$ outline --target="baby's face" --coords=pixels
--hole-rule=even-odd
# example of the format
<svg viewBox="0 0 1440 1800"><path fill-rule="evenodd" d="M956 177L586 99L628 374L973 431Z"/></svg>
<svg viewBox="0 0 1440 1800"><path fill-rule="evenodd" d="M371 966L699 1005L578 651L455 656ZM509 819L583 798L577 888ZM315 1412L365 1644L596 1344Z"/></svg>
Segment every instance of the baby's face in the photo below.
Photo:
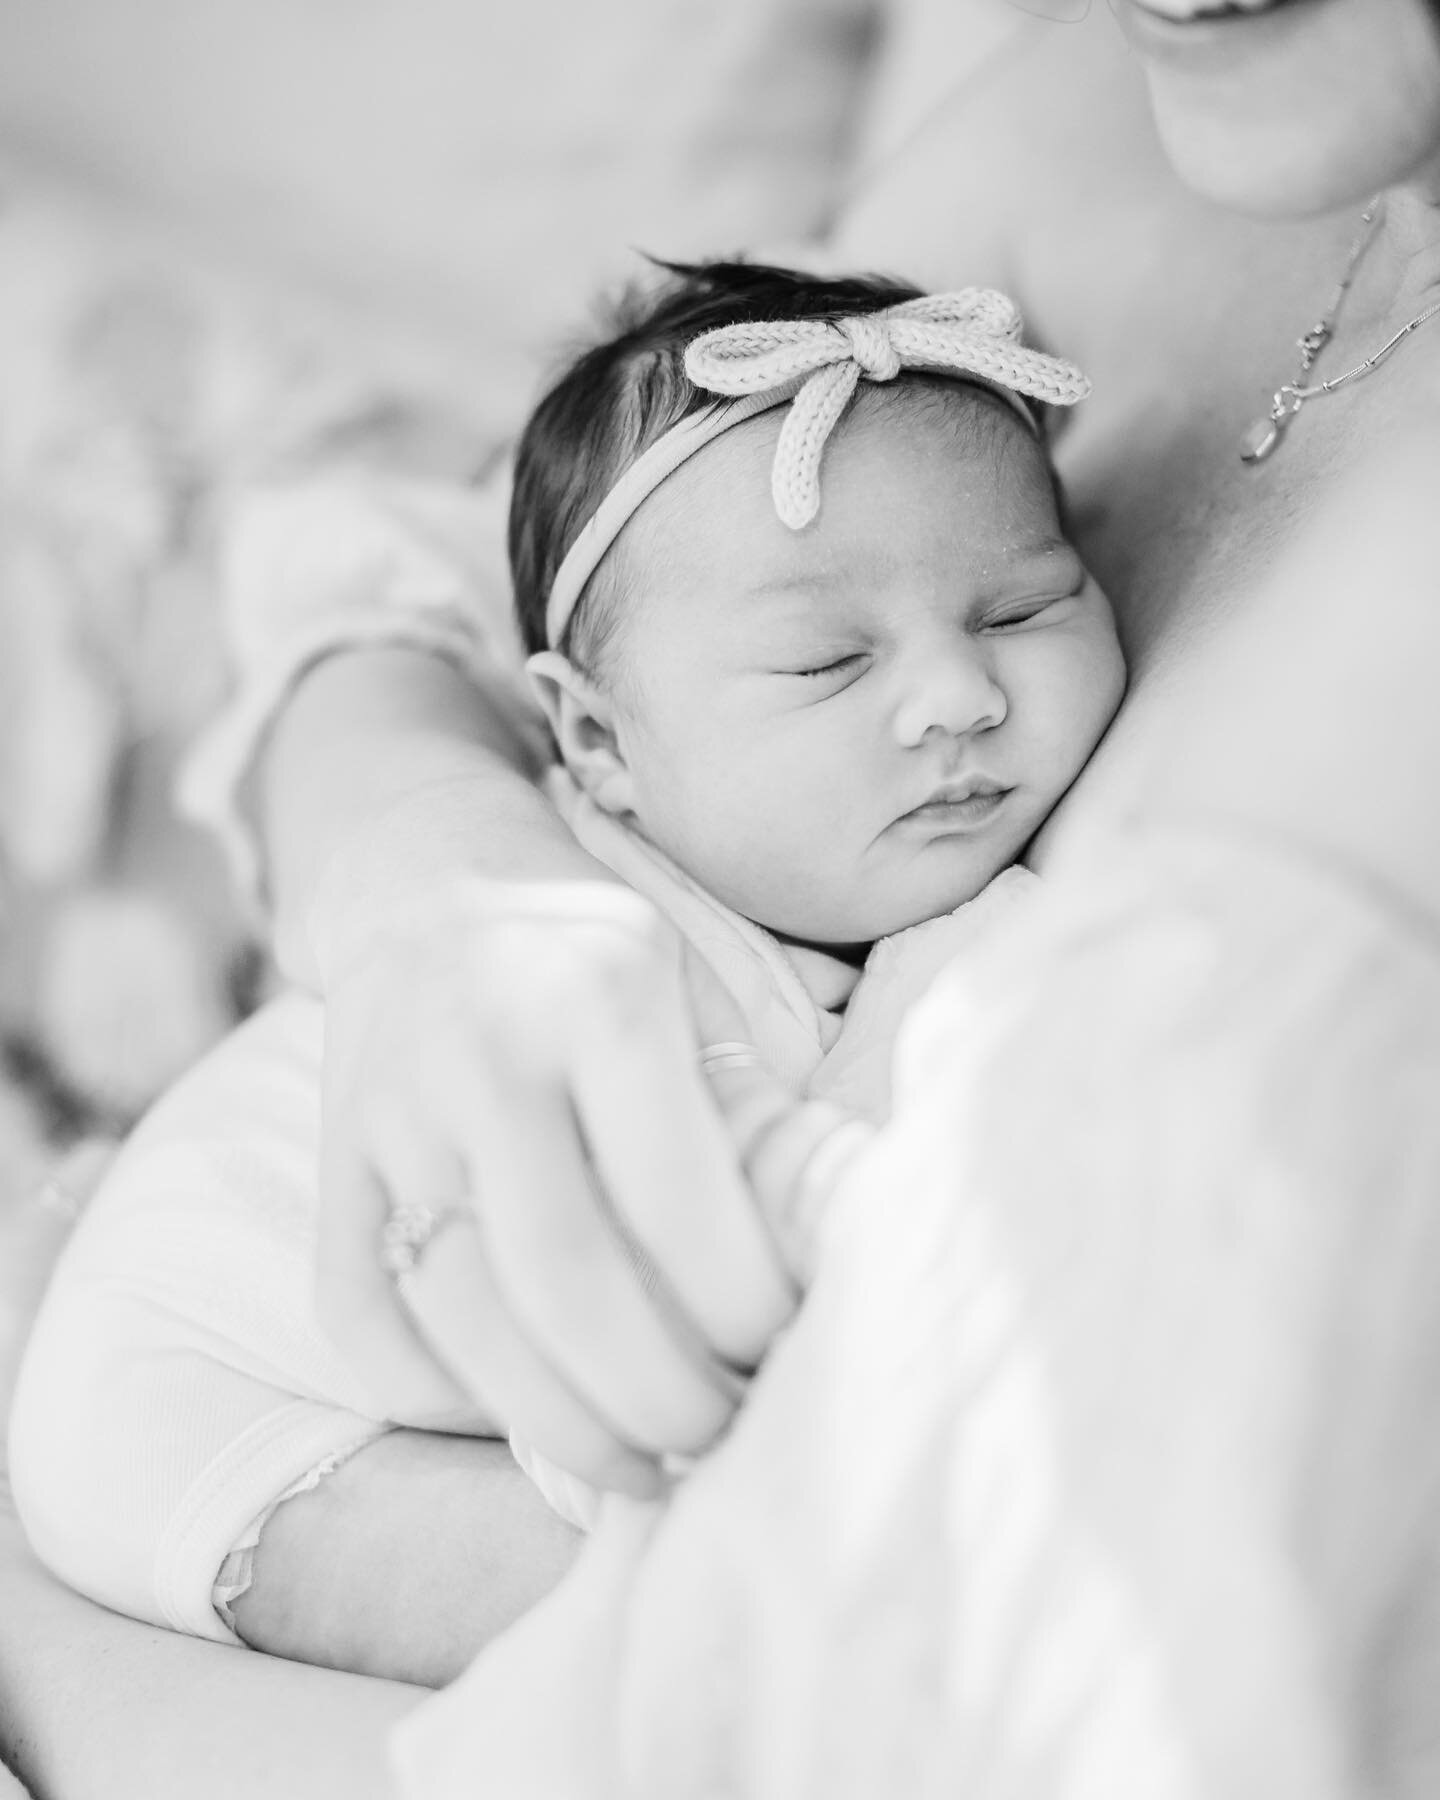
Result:
<svg viewBox="0 0 1440 1800"><path fill-rule="evenodd" d="M813 943L862 944L957 907L1016 858L1084 764L1117 707L1124 683L1123 663L1108 603L1062 534L1042 451L1021 423L994 400L863 390L826 445L819 520L797 533L777 520L768 487L781 409L731 429L669 478L627 526L625 617L613 650L616 741L626 769L625 798L641 830L718 898L769 929Z"/></svg>

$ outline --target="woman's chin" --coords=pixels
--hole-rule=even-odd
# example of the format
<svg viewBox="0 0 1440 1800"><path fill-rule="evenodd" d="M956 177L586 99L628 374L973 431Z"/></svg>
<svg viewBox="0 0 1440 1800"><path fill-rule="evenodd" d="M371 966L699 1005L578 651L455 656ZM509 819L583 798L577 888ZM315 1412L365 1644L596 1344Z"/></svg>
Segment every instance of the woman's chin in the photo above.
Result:
<svg viewBox="0 0 1440 1800"><path fill-rule="evenodd" d="M1305 217L1332 211L1407 181L1440 158L1440 19L1427 0L1114 0L1122 27L1144 69L1159 135L1178 174L1194 191L1233 210L1265 217Z"/></svg>
<svg viewBox="0 0 1440 1800"><path fill-rule="evenodd" d="M1369 136L1349 144L1337 135L1332 143L1283 116L1242 123L1217 122L1212 109L1184 105L1162 94L1155 105L1156 125L1170 162L1181 180L1194 192L1228 210L1261 219L1304 219L1367 203L1373 196L1410 179L1421 159L1415 155L1389 154Z"/></svg>

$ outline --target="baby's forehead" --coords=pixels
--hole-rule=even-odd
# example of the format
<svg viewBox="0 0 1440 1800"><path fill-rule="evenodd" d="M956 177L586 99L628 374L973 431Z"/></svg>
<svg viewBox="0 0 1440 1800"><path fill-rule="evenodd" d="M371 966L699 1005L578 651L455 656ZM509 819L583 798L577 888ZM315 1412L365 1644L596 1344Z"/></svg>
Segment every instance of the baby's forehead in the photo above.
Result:
<svg viewBox="0 0 1440 1800"><path fill-rule="evenodd" d="M1002 512L1010 524L1020 521L1047 537L1056 531L1056 487L1049 459L1039 436L1006 399L975 383L907 375L892 384L862 383L826 443L820 471L821 508L814 523L794 532L779 522L772 487L777 448L790 414L782 407L758 414L724 432L671 475L640 508L629 534L638 557L692 550L697 555L744 550L806 565L853 541L859 528L872 537L902 541L920 508L925 517L963 514L972 526Z"/></svg>
<svg viewBox="0 0 1440 1800"><path fill-rule="evenodd" d="M1044 448L1007 408L980 395L967 409L865 407L822 470L820 514L798 533L779 521L770 493L771 468L782 419L777 410L732 428L691 459L637 511L621 538L611 592L634 651L642 643L688 642L687 656L719 654L781 634L788 640L843 628L884 628L941 604L968 613L1021 584L1073 580L1074 552L1064 538Z"/></svg>
<svg viewBox="0 0 1440 1800"><path fill-rule="evenodd" d="M1002 392L985 381L905 369L896 380L886 383L861 382L836 430L861 429L880 420L899 418L913 422L928 420L953 432L958 454L990 455L1014 438L1018 445L1040 445L1039 430L1028 402Z"/></svg>

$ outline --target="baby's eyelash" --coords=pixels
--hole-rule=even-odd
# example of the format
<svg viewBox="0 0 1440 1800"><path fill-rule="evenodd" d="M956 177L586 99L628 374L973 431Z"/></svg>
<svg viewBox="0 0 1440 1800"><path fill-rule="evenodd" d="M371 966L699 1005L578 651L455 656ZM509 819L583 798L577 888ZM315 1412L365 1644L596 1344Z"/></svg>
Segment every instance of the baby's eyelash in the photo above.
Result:
<svg viewBox="0 0 1440 1800"><path fill-rule="evenodd" d="M848 666L859 660L859 653L849 653L821 665L796 669L789 672L799 677L815 677L838 672Z"/></svg>
<svg viewBox="0 0 1440 1800"><path fill-rule="evenodd" d="M1021 606L1013 607L990 618L987 622L991 628L1003 628L1009 625L1025 623L1056 602L1054 598L1029 602Z"/></svg>
<svg viewBox="0 0 1440 1800"><path fill-rule="evenodd" d="M1051 607L1077 597L1083 591L1083 583L1064 594L1058 593L1020 603L990 618L986 623L992 629L1026 623Z"/></svg>

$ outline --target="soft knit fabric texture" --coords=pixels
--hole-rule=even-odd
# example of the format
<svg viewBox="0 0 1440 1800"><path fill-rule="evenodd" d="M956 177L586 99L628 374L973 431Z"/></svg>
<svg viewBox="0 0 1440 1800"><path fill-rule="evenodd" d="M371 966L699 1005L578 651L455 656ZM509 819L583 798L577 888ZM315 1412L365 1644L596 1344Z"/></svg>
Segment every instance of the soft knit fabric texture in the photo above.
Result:
<svg viewBox="0 0 1440 1800"><path fill-rule="evenodd" d="M1010 403L1033 431L1037 429L1033 413L1016 399L1020 394L1051 405L1071 406L1089 394L1091 384L1073 364L1023 346L1021 313L1010 298L996 290L975 288L928 295L880 311L839 321L794 320L741 323L706 332L688 348L686 374L701 389L730 396L759 394L802 380L776 444L772 489L778 517L794 530L813 520L820 502L819 470L824 444L861 380L892 381L905 369L978 379Z"/></svg>
<svg viewBox="0 0 1440 1800"><path fill-rule="evenodd" d="M318 1327L311 1305L323 1012L317 1000L291 993L264 1008L166 1096L137 1130L82 1219L56 1273L29 1347L16 1399L10 1451L15 1499L37 1553L70 1584L118 1611L208 1638L237 1641L212 1604L212 1590L227 1555L250 1540L264 1510L316 1466L401 1423L371 1417L364 1392ZM861 1042L849 1042L840 1017L817 1002L777 941L722 906L627 828L601 813L561 774L551 788L581 842L669 915L734 998L753 1041L797 1096L818 1080L829 1054L844 1055L837 1077L856 1111L883 1112L889 1046L911 973L928 980L938 935L959 945L975 940L971 913L988 922L1035 882L1022 871L1008 871L972 906L915 930L921 954L906 958L903 934L878 953L877 994L842 965ZM592 1510L585 1488L522 1449L523 1462L559 1511L583 1524ZM835 998L832 968L822 1000Z"/></svg>

